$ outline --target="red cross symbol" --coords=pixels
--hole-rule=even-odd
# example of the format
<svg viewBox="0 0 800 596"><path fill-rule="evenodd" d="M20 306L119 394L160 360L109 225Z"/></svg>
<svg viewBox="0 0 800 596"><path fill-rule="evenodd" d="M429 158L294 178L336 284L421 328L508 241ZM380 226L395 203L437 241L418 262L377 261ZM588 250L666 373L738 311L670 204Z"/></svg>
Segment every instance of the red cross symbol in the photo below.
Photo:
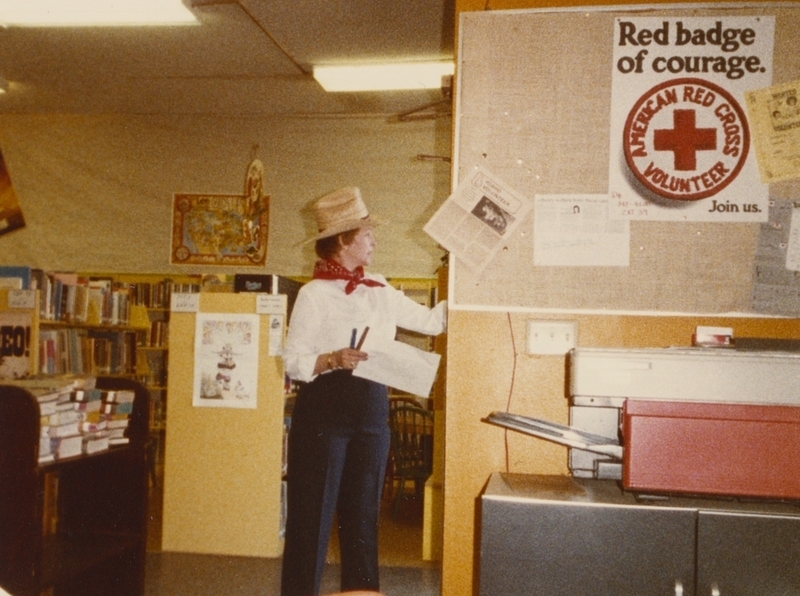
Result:
<svg viewBox="0 0 800 596"><path fill-rule="evenodd" d="M672 151L674 155L674 169L680 171L690 171L696 169L696 152L702 150L716 150L716 130L712 128L696 128L696 110L686 110L676 109L673 113L673 129L658 129L654 131L654 149L658 151Z"/></svg>

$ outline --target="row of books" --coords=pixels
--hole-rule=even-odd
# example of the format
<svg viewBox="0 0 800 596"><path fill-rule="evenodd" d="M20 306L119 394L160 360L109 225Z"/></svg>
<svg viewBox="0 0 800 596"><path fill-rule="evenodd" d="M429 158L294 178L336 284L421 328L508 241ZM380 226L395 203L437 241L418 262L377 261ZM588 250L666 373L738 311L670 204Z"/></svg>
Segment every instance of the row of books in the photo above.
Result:
<svg viewBox="0 0 800 596"><path fill-rule="evenodd" d="M86 375L109 374L117 375L134 374L137 369L137 334L133 331L105 329L81 328L58 328L56 329L41 329L39 333L39 368L38 373L52 375Z"/></svg>
<svg viewBox="0 0 800 596"><path fill-rule="evenodd" d="M130 317L130 288L128 284L117 282L109 278L98 278L82 276L72 272L50 272L39 269L32 270L30 289L39 290L39 311L42 320L61 321L70 323L108 325L127 325Z"/></svg>
<svg viewBox="0 0 800 596"><path fill-rule="evenodd" d="M39 290L39 317L46 321L62 321L70 323L100 325L129 325L131 306L142 305L148 308L170 308L171 292L200 292L200 285L191 283L174 283L169 279L151 283L147 282L126 283L106 276L86 276L67 271L51 271L23 266L0 266L0 287Z"/></svg>
<svg viewBox="0 0 800 596"><path fill-rule="evenodd" d="M149 336L147 339L147 345L150 347L167 347L168 331L168 321L164 320L155 320L151 322Z"/></svg>
<svg viewBox="0 0 800 596"><path fill-rule="evenodd" d="M155 282L134 282L129 284L130 290L130 295L134 305L142 305L150 309L169 309L171 304L171 295L173 292L184 293L195 293L200 292L200 284L196 283L177 283L168 278Z"/></svg>
<svg viewBox="0 0 800 596"><path fill-rule="evenodd" d="M45 387L38 389L29 389L36 395L40 410L40 425L39 464L84 454L89 455L108 450L113 445L127 444L129 440L125 435L133 408L135 393L131 390L102 390L95 387L93 377L76 380L56 387Z"/></svg>

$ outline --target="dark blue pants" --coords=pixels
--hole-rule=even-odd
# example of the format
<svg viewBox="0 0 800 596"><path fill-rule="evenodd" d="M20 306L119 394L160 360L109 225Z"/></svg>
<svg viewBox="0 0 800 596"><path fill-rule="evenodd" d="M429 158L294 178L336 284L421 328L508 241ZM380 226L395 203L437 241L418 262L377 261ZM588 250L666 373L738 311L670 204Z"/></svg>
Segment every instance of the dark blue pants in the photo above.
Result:
<svg viewBox="0 0 800 596"><path fill-rule="evenodd" d="M388 399L386 387L354 376L348 371L335 371L317 377L313 382L300 388L294 408L288 444L287 495L287 517L282 576L282 596L317 596L319 590L334 514L337 516L341 557L341 590L379 590L378 567L378 528L380 503L390 439L388 424Z"/></svg>

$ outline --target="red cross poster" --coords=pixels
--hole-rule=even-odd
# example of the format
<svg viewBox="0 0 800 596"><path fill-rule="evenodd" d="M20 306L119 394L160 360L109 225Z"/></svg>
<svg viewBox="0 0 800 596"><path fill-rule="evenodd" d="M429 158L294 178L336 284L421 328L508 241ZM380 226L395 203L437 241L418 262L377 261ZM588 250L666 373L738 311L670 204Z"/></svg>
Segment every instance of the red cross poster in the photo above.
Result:
<svg viewBox="0 0 800 596"><path fill-rule="evenodd" d="M609 175L610 217L633 220L716 222L764 222L768 216L768 185L761 183L745 105L745 92L771 85L774 35L774 16L644 17L623 16L615 18Z"/></svg>

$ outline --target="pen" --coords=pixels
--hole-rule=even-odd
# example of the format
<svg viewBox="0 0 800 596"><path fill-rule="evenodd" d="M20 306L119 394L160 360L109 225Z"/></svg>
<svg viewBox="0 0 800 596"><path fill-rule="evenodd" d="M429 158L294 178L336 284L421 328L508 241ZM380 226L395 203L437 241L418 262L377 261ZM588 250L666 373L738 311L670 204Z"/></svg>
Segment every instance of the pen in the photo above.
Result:
<svg viewBox="0 0 800 596"><path fill-rule="evenodd" d="M350 348L352 349L356 347L357 328L353 328L352 330L350 344Z"/></svg>
<svg viewBox="0 0 800 596"><path fill-rule="evenodd" d="M364 342L366 337L369 330L369 326L366 326L360 338L356 347L357 350L360 350Z"/></svg>

